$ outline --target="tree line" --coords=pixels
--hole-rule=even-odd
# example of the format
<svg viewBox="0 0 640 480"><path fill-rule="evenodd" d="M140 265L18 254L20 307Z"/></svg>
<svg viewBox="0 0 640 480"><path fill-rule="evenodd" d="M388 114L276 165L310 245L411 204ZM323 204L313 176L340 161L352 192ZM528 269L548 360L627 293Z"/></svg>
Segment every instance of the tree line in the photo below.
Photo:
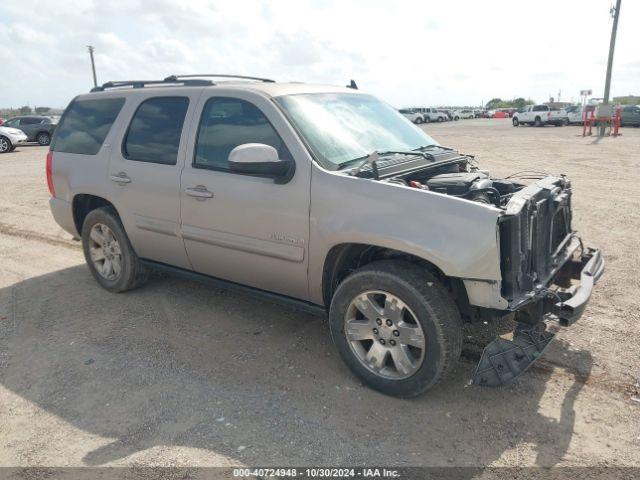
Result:
<svg viewBox="0 0 640 480"><path fill-rule="evenodd" d="M535 104L531 99L526 99L519 97L511 100L503 100L500 98L494 98L489 101L485 104L485 108L489 110L504 108L512 108L521 109L528 105Z"/></svg>

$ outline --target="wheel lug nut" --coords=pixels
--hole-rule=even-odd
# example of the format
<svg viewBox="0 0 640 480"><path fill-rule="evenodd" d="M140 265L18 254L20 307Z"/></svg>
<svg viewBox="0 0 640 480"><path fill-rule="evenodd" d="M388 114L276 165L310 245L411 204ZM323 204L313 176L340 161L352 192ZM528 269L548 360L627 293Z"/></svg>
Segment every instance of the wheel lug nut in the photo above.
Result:
<svg viewBox="0 0 640 480"><path fill-rule="evenodd" d="M378 334L378 330L377 328L373 328L373 333L377 335Z"/></svg>
<svg viewBox="0 0 640 480"><path fill-rule="evenodd" d="M392 326L393 322L389 319L386 320L386 325L388 326Z"/></svg>
<svg viewBox="0 0 640 480"><path fill-rule="evenodd" d="M393 346L397 345L396 344L395 340L391 339L393 340L390 340L390 344Z"/></svg>
<svg viewBox="0 0 640 480"><path fill-rule="evenodd" d="M393 333L394 336L397 337L401 334L400 333L398 330L394 330Z"/></svg>
<svg viewBox="0 0 640 480"><path fill-rule="evenodd" d="M386 343L384 339L380 339L380 343L383 345Z"/></svg>
<svg viewBox="0 0 640 480"><path fill-rule="evenodd" d="M378 318L376 321L376 322L378 325L382 325L382 320Z"/></svg>

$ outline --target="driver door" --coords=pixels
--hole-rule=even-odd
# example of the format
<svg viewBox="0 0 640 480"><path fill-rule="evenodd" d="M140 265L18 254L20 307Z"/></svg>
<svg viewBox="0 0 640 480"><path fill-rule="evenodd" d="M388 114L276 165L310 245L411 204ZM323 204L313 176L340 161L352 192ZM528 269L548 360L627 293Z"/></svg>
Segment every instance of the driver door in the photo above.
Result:
<svg viewBox="0 0 640 480"><path fill-rule="evenodd" d="M226 280L301 299L308 299L307 273L310 194L310 163L297 161L294 177L285 184L274 183L274 179L231 172L228 167L228 155L235 146L251 143L266 144L275 147L281 159L296 160L292 153L299 142L280 111L266 98L251 92L235 92L229 95L205 96L200 100L198 122L192 133L193 137L181 177L181 230L188 256L195 271Z"/></svg>

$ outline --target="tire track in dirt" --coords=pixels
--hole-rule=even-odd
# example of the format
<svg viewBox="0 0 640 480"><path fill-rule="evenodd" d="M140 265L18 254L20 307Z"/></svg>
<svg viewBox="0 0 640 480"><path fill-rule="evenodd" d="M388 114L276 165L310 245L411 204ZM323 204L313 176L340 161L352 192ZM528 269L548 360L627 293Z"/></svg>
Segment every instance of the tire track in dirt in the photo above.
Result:
<svg viewBox="0 0 640 480"><path fill-rule="evenodd" d="M80 248L80 243L72 240L57 237L30 230L21 229L11 225L0 222L0 234L15 237L38 241L52 245L59 246L67 248L76 249Z"/></svg>

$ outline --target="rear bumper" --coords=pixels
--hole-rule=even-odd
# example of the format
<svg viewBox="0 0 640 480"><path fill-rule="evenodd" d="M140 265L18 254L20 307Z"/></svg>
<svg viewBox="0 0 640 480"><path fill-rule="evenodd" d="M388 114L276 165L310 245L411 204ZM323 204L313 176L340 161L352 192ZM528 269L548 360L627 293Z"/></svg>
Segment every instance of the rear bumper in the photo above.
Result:
<svg viewBox="0 0 640 480"><path fill-rule="evenodd" d="M75 222L73 216L73 211L71 203L61 199L53 197L51 197L49 201L50 208L55 221L61 228L72 235L77 240L80 236L76 229Z"/></svg>

